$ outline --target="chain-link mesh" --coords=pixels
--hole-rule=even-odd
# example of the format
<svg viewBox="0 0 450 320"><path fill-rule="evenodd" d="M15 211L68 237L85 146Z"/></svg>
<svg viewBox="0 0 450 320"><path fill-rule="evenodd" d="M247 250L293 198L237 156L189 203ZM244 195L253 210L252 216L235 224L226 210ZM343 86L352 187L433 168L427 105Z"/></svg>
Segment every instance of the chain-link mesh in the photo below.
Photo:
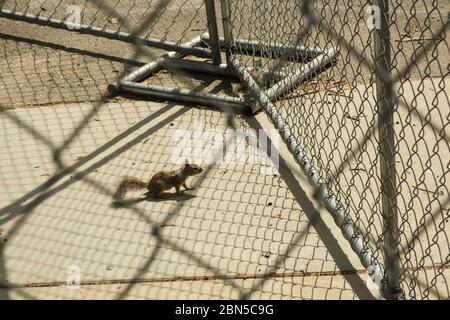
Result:
<svg viewBox="0 0 450 320"><path fill-rule="evenodd" d="M146 16L154 14L158 17L145 26L141 36L165 40L170 40L179 43L187 41L199 34L207 31L206 19L203 0L176 0L165 3L159 3L155 1L138 0L128 1L108 1L104 4L100 3L96 4L91 1L85 0L80 1L64 0L57 1L49 0L4 0L2 9L21 14L27 14L36 17L72 22L68 19L73 12L72 6L79 6L81 15L81 23L91 27L119 32L131 32L134 28L143 22Z"/></svg>
<svg viewBox="0 0 450 320"><path fill-rule="evenodd" d="M278 172L267 174L268 163L248 161L212 163L197 161L205 172L191 180L196 189L177 196L169 194L162 199L142 198L134 192L118 207L112 199L118 179L125 174L148 180L155 171L177 169L170 156L186 135L193 138L198 131L217 130L228 149L227 130L272 128L265 115L249 116L162 101L154 102L131 94L111 95L106 88L125 73L158 57L162 52L138 42L138 36L182 44L208 31L204 0L150 1L4 1L0 2L9 19L0 18L0 52L1 162L0 175L5 186L0 199L0 298L240 298L367 299L380 297L350 246L324 208L314 206L317 190L310 190L284 144L279 144L280 162ZM368 1L282 1L228 0L215 3L219 22L221 7L229 5L232 42L228 57L242 64L263 91L270 94L274 105L284 120L281 135L290 131L289 141L297 143L338 200L379 263L384 267L386 230L382 206L383 178L380 173L381 163L379 129L379 101L376 81L386 80L376 67L380 51L373 39L377 29L368 28ZM389 25L395 102L393 116L397 217L398 234L395 239L400 258L399 285L409 299L449 299L449 196L448 89L449 53L447 37L449 5L445 2L391 1ZM161 70L143 82L163 86L242 96L244 85L222 78ZM128 33L134 45L39 25L38 17L65 21L72 5L81 7L82 24L102 30ZM65 285L75 265L80 270L82 287L69 290ZM318 58L331 58L301 81L294 75L306 71ZM194 142L204 150L217 151L216 140L206 137ZM37 25L21 21L10 12L36 17ZM288 79L296 83L285 90L279 84ZM280 123L270 112L265 112L275 124ZM248 149L248 137L242 140Z"/></svg>
<svg viewBox="0 0 450 320"><path fill-rule="evenodd" d="M365 240L374 250L374 256L383 264L383 247L385 236L381 203L382 178L380 171L380 146L382 142L378 136L379 110L375 83L380 75L375 65L377 48L374 40L375 28L371 31L370 24L377 13L369 1L263 1L230 0L234 42L232 50L253 76L265 94L269 94L270 90L279 79L275 76L280 70L284 77L292 78L297 70L306 70L308 60L301 62L283 61L286 57L264 58L249 56L248 47L242 45L238 39L243 38L264 42L262 50L268 52L277 50L272 46L277 43L323 50L333 48L339 51L337 61L328 69L315 72L307 82L290 90L276 99L273 104L285 120L294 140L301 146L339 201L346 207L349 218L353 220ZM400 249L401 272L400 285L409 299L449 298L448 270L449 254L449 192L448 187L450 154L448 141L449 99L448 93L449 47L445 32L448 25L449 4L444 1L390 1L389 12L390 47L392 59L392 71L395 100L392 125L395 133L394 153L397 183L395 189L397 204L399 234L395 240Z"/></svg>

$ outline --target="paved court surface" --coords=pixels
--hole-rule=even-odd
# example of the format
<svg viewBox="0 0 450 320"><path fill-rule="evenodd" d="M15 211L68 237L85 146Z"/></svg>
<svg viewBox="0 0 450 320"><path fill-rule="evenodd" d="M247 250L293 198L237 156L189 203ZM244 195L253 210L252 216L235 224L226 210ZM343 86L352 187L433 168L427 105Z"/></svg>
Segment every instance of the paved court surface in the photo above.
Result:
<svg viewBox="0 0 450 320"><path fill-rule="evenodd" d="M83 44L75 51L59 32L56 41L36 31L36 40L28 41L25 24L0 20L3 30L17 30L13 35L0 35L1 62L0 89L0 171L3 187L0 199L0 299L57 298L103 299L124 298L151 299L241 298L264 299L362 299L380 298L377 290L366 284L367 274L327 212L315 202L310 188L283 144L279 144L280 168L278 174L264 174L265 164L202 164L205 173L191 180L196 189L180 197L168 196L162 200L144 199L140 192L132 193L126 207L116 207L112 199L116 182L124 174L148 179L154 171L178 167L169 159L180 140L172 138L179 128L191 132L199 122L222 133L226 130L226 116L218 111L163 102L142 101L128 97L115 98L100 107L68 146L62 149L60 168L54 160L53 150L69 137L95 106L107 84L112 83L124 64L133 65L127 58L131 47L112 46L107 42L87 36L70 39ZM272 128L264 113L254 118L239 116L240 128ZM429 298L449 296L446 282L441 282ZM434 265L426 265L425 271L419 274L420 281L435 274ZM68 281L80 274L80 288L65 286ZM435 259L447 253L432 251ZM444 268L444 278L450 278L449 269ZM203 145L214 145L214 141L205 139ZM443 114L446 106L439 104ZM443 245L449 241L441 238Z"/></svg>
<svg viewBox="0 0 450 320"><path fill-rule="evenodd" d="M175 130L182 128L190 129L199 119L203 119L205 127L224 128L224 115L219 112L154 102L107 103L62 155L64 163L73 165L73 171L63 176L50 187L39 194L43 202L37 204L26 197L56 173L51 151L45 143L16 124L12 116L18 117L48 139L47 144L58 145L93 106L86 104L73 104L17 110L1 118L6 135L2 135L2 176L7 187L1 198L2 212L1 283L14 288L1 290L3 298L40 297L68 298L72 297L91 298L204 298L209 297L236 298L249 290L251 298L344 298L369 297L370 293L363 283L365 274L350 251L345 252L335 243L340 233L327 228L333 222L325 216L321 218L286 163L278 176L261 174L261 165L205 165L205 174L193 180L198 183L197 188L180 197L169 197L161 201L143 200L138 192L130 195L133 200L126 209L113 207L111 195L116 181L123 173L148 179L152 173L162 168L176 168L169 162L171 153L177 142L171 139ZM71 264L80 267L82 285L80 290L64 288ZM159 236L152 235L152 227L162 223ZM242 127L251 126L242 119ZM268 280L262 279L269 272Z"/></svg>
<svg viewBox="0 0 450 320"><path fill-rule="evenodd" d="M311 192L284 148L280 146L281 164L279 175L261 174L261 165L203 165L207 171L192 181L197 188L180 197L170 197L160 201L144 200L139 192L130 195L128 207L116 209L111 198L117 179L125 174L149 179L151 173L163 168L176 168L169 158L178 141L171 138L177 129L190 129L201 118L205 127L225 129L223 115L216 111L145 101L141 102L111 103L103 106L95 117L62 154L63 162L72 169L35 197L30 197L57 172L49 145L57 145L70 134L74 125L83 120L92 105L74 104L18 109L4 113L1 119L3 128L1 166L4 188L1 199L1 284L13 288L0 290L3 298L72 298L204 298L209 297L236 298L249 290L251 298L326 298L337 299L370 298L372 293L365 285L366 274L326 211L320 210L311 201ZM82 285L79 290L65 287L71 265L80 267ZM26 130L27 125L33 125L34 130L46 138L45 143ZM242 118L241 127L249 127L255 122ZM269 125L261 113L257 118L264 128ZM151 234L155 225L161 226L159 237ZM15 116L25 122L19 127L15 121Z"/></svg>

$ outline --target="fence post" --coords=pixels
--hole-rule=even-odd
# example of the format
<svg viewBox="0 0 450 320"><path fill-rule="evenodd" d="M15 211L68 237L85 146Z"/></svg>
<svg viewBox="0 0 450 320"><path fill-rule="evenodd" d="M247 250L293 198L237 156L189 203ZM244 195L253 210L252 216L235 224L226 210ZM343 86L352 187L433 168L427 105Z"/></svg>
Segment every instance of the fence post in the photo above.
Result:
<svg viewBox="0 0 450 320"><path fill-rule="evenodd" d="M215 4L214 0L205 0L208 28L211 47L212 59L214 65L221 65L221 50L218 31Z"/></svg>
<svg viewBox="0 0 450 320"><path fill-rule="evenodd" d="M399 262L399 254L397 246L398 233L397 216L396 183L395 152L394 153L395 134L393 120L395 101L393 91L393 85L391 79L391 55L390 51L391 47L389 25L389 0L376 0L375 3L379 9L379 17L374 17L379 20L379 24L374 31L376 78L376 93L378 116L379 152L381 183L381 193L383 224L384 246L384 258L386 283L382 289L383 295L388 299L396 299L401 297L401 290L399 287L399 277L400 273Z"/></svg>
<svg viewBox="0 0 450 320"><path fill-rule="evenodd" d="M226 57L228 67L229 66L231 66L231 47L233 43L232 27L231 22L230 0L221 0L222 20L223 24L224 36L224 44L226 52Z"/></svg>

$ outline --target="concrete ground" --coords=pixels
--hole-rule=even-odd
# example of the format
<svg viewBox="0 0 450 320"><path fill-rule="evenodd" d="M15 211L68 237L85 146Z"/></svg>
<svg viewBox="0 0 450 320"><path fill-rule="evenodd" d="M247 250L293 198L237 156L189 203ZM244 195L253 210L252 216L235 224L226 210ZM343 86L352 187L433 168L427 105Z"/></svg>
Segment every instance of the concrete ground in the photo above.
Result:
<svg viewBox="0 0 450 320"><path fill-rule="evenodd" d="M235 298L250 289L250 298L367 298L372 295L364 284L365 274L350 251L345 252L337 242L345 243L327 215L320 216L301 185L286 163L280 171L280 176L260 174L260 165L203 165L206 172L192 181L198 181L196 191L189 191L183 196L158 201L142 199L139 193L131 194L130 208L114 208L111 196L118 178L125 174L148 179L153 171L177 167L169 161L171 153L178 141L170 140L177 128L191 129L196 120L203 120L205 127L224 128L224 115L219 112L176 105L150 102L112 103L105 105L71 145L63 153L63 161L74 166L73 171L63 176L49 188L40 193L38 202L27 197L48 180L56 171L48 144L58 145L93 106L88 104L77 104L14 110L1 120L6 133L2 138L2 175L7 191L2 194L2 236L1 283L14 288L1 290L3 298L115 298L204 298L208 297ZM81 271L82 289L72 291L64 287L70 265L78 265ZM47 138L47 142L41 141L24 129L26 123ZM162 222L159 237L152 235L152 227ZM12 119L13 115L25 123L20 126ZM270 277L263 282L263 276L268 273Z"/></svg>
<svg viewBox="0 0 450 320"><path fill-rule="evenodd" d="M108 84L113 83L123 68L146 62L149 58L130 61L131 46L88 36L74 35L66 38L66 32L0 19L0 62L0 99L0 148L0 176L4 187L0 197L0 299L194 299L205 298L298 299L367 299L380 298L378 291L367 283L367 274L327 211L317 204L305 179L283 143L279 144L280 168L276 175L263 174L266 164L201 164L205 172L191 181L196 188L179 197L168 194L163 200L145 199L140 192L131 193L125 207L117 207L112 199L118 179L125 174L147 179L156 171L177 168L171 159L172 151L181 142L173 137L178 128L191 131L200 120L206 128L214 128L223 133L226 128L226 116L221 112L202 108L121 96L107 101L88 119ZM431 233L421 233L419 244L423 254L431 237L435 244L424 261L420 255L411 260L421 262L420 272L411 272L419 283L437 281L429 297L447 299L449 294L448 241L449 227L446 219L436 220ZM272 127L264 113L253 118L238 116L240 128L263 128L269 131ZM54 159L54 151L75 132L75 139L61 151L62 173ZM433 111L448 119L446 94ZM433 101L437 91L424 92L426 101ZM79 276L80 288L65 285ZM411 232L420 226L420 218L411 224ZM186 39L201 32L192 27ZM449 159L446 150L442 149L442 159ZM81 122L87 124L81 131L76 129ZM362 102L356 97L352 104L357 106ZM428 199L421 192L417 200ZM416 169L409 164L405 171ZM206 146L215 142L203 141Z"/></svg>
<svg viewBox="0 0 450 320"><path fill-rule="evenodd" d="M4 112L2 116L2 141L1 173L5 189L1 198L1 269L2 298L75 298L90 299L113 298L237 298L248 292L250 298L354 299L378 297L377 291L366 286L367 275L327 212L312 202L311 191L288 152L280 145L281 165L278 176L261 174L261 165L202 164L206 172L192 181L197 188L180 197L169 196L162 200L143 199L140 192L131 194L127 208L116 208L111 198L120 175L131 175L147 179L157 170L178 167L169 160L173 149L180 141L172 139L177 129L193 129L196 122L203 119L205 128L224 128L224 116L221 112L163 103L137 101L105 104L69 147L63 150L62 160L72 168L47 188L39 190L56 172L51 146L59 145L92 108L92 104L70 104L20 109ZM78 290L65 287L72 264L79 267L82 285ZM266 130L270 127L263 113L255 118ZM255 127L255 120L241 118L241 127ZM153 226L161 226L159 237L152 234ZM28 131L27 126L33 127L35 134ZM45 137L45 141L39 139L37 133ZM445 295L445 285L439 295ZM448 268L443 273L448 278Z"/></svg>

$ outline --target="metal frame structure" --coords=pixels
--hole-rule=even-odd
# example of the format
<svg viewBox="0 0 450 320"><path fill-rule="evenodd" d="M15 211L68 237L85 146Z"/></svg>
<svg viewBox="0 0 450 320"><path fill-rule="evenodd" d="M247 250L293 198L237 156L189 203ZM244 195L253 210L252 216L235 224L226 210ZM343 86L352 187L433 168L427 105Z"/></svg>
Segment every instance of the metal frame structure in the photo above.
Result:
<svg viewBox="0 0 450 320"><path fill-rule="evenodd" d="M392 207L395 202L394 196L395 184L395 170L392 165L383 167L381 173L385 181L389 180L390 187L382 192L384 227L389 238L385 243L385 253L388 257L385 270L376 258L374 251L351 219L345 206L337 197L321 175L291 132L289 126L273 103L279 97L303 81L316 74L334 61L338 51L332 48L323 51L313 48L294 47L290 45L274 44L265 44L255 41L233 40L229 0L221 0L224 29L224 43L228 62L249 91L255 96L259 104L276 128L280 130L281 137L315 190L316 197L331 215L344 236L349 242L353 251L357 254L362 264L367 270L370 277L380 290L381 294L388 299L402 299L403 295L398 285L399 265L395 241L396 234L392 231L396 224L396 213ZM266 52L278 52L277 58L300 57L313 58L303 70L299 70L289 75L281 74L283 78L267 90L263 90L241 62L233 54L235 45L241 45L247 50L253 53L262 55ZM376 37L379 58L377 67L382 69L377 81L377 101L386 101L379 108L379 118L388 117L392 122L392 83L386 83L386 79L381 76L389 73L390 59L388 36L389 32L387 13L388 11L387 0L379 0L383 5L384 22ZM388 161L393 164L393 137L392 126L384 125L384 121L380 121L380 131L381 149L386 151L381 162ZM276 50L262 50L265 46Z"/></svg>
<svg viewBox="0 0 450 320"><path fill-rule="evenodd" d="M205 0L205 4L208 24L208 34L203 34L180 46L181 51L176 47L172 47L173 51L135 70L118 81L117 87L110 86L112 92L124 92L187 103L192 103L221 108L232 108L239 113L245 113L250 111L254 114L261 109L255 99L247 99L239 97L205 93L197 91L143 84L139 82L163 68L169 70L181 70L239 79L238 71L230 63L230 35L231 29L227 31L224 38L219 37L215 4L215 0ZM264 56L267 51L262 48L274 48L288 59L294 60L300 58L305 59L313 59L307 63L304 68L293 74L287 74L267 90L266 94L274 101L289 90L317 74L332 63L338 53L333 49L322 51L317 49L278 44L268 44L260 42L241 39L236 43L248 47L252 55ZM199 57L205 57L206 51L213 63L182 59L184 55L189 54ZM225 49L227 60L226 64L221 64L221 51ZM222 3L222 17L227 12L226 3ZM207 43L210 49L202 47L202 43ZM228 22L223 20L225 31Z"/></svg>
<svg viewBox="0 0 450 320"><path fill-rule="evenodd" d="M293 88L308 80L333 63L338 53L335 48L320 49L242 39L234 39L230 16L229 0L221 0L222 18L224 37L219 37L215 4L214 0L205 0L205 5L208 24L208 34L203 34L183 44L151 38L138 38L141 43L151 47L168 51L158 59L134 70L118 80L117 84L108 86L110 91L131 93L144 96L222 108L232 108L239 112L264 110L276 128L280 129L280 135L311 184L315 188L317 197L329 212L359 258L386 298L392 299L401 297L398 287L399 268L398 255L396 248L397 234L396 223L395 178L392 117L392 83L386 83L386 77L377 77L377 93L378 109L380 120L379 131L382 185L383 215L386 233L385 250L385 271L376 259L371 248L350 218L344 205L339 201L289 129L288 125L273 103ZM169 71L180 70L207 74L235 79L243 84L253 97L249 98L212 94L191 90L143 84L142 81L163 68ZM243 47L248 54L264 57L270 56L304 63L303 67L292 73L274 72L267 71L270 77L277 80L270 88L265 89L261 88L246 68L234 55L235 46ZM382 75L390 74L390 64L388 14L387 0L377 0L382 12L381 29L375 33L377 52L377 67ZM57 28L67 29L66 23L60 20L35 16L1 9L0 16ZM130 34L86 25L81 25L72 31L128 42L135 42ZM210 58L212 62L183 59L187 55L203 58ZM222 63L222 51L226 54L226 63Z"/></svg>
<svg viewBox="0 0 450 320"><path fill-rule="evenodd" d="M264 57L274 50L288 60L312 60L307 62L305 67L292 74L277 73L278 77L270 76L278 80L266 93L272 102L294 87L316 75L322 70L333 62L337 54L337 50L331 49L322 51L316 48L300 47L282 44L274 44L242 39L234 41L228 23L229 10L227 1L222 1L222 16L225 38L219 37L215 4L215 0L205 0L206 13L209 33L201 35L185 43L181 44L170 41L145 37L137 37L139 42L153 48L170 51L158 59L150 62L119 79L117 84L108 86L109 91L113 93L123 92L163 99L222 108L232 107L238 112L249 112L255 113L262 109L254 98L247 99L238 97L205 93L197 91L143 84L139 82L151 76L156 72L164 68L168 70L182 70L238 79L238 74L230 64L232 49L231 43L246 48L251 55ZM65 21L52 18L41 17L19 12L1 9L0 16L13 19L61 29L68 29ZM136 38L127 33L82 24L71 30L79 33L93 35L131 43L135 42ZM212 63L181 59L187 55L211 59ZM221 53L225 48L227 63L221 64ZM207 43L210 48L201 45Z"/></svg>
<svg viewBox="0 0 450 320"><path fill-rule="evenodd" d="M383 223L384 243L384 251L385 255L384 262L386 270L386 284L384 296L389 299L403 299L403 293L399 285L400 268L398 246L397 202L396 195L396 189L395 148L394 115L395 99L393 85L391 77L391 55L389 23L389 0L377 0L376 3L380 9L380 27L374 34L376 59L375 60L377 71L376 86L376 90L378 113L378 121L380 169L380 174L382 181L381 199Z"/></svg>

